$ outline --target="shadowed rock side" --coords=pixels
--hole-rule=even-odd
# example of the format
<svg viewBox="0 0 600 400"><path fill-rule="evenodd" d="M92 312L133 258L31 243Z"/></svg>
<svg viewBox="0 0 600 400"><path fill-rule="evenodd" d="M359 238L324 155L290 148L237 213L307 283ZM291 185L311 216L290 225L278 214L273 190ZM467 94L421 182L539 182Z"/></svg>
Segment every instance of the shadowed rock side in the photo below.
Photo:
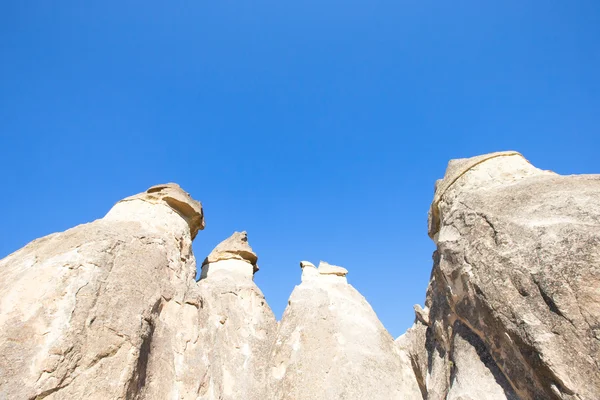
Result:
<svg viewBox="0 0 600 400"><path fill-rule="evenodd" d="M273 399L420 399L421 395L417 382L411 370L408 356L396 348L393 339L385 329L368 303L347 281L345 269L322 262L318 269L308 262L302 262L302 283L294 289L281 321L276 342L272 351L269 391Z"/></svg>
<svg viewBox="0 0 600 400"><path fill-rule="evenodd" d="M187 289L193 285L196 267L191 247L192 235L204 226L202 207L175 184L151 188L146 192L117 203L104 218L36 240L0 261L0 399L81 399L172 398L186 391L186 375L189 365L182 363L181 356L195 328L192 324L202 300ZM150 365L150 355L154 349L161 349L161 365ZM165 386L147 392L155 379L161 379ZM173 321L171 326L165 328L164 321ZM163 331L176 333L166 338Z"/></svg>
<svg viewBox="0 0 600 400"><path fill-rule="evenodd" d="M600 399L600 236L600 176L562 176L535 168L518 153L506 152L450 162L445 178L438 184L430 215L430 235L437 244L431 281L427 291L425 308L415 307L417 316L414 327L397 340L398 347L408 352L422 391L433 399Z"/></svg>

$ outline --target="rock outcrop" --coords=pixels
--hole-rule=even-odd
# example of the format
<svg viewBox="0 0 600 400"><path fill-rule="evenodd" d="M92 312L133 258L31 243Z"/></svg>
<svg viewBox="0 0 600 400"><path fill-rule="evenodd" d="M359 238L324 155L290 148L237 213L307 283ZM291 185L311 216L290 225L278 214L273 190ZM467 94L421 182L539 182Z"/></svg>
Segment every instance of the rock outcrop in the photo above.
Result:
<svg viewBox="0 0 600 400"><path fill-rule="evenodd" d="M257 263L258 258L248 243L247 233L245 232L236 232L230 237L219 244L209 255L204 261L202 265L201 278L205 278L210 274L226 271L225 274L241 275L252 279L254 274L259 270Z"/></svg>
<svg viewBox="0 0 600 400"><path fill-rule="evenodd" d="M302 283L294 289L280 323L277 339L272 351L270 382L270 392L274 399L419 399L421 395L416 379L412 373L407 355L395 347L393 339L385 329L368 303L360 293L346 282L347 269L321 262L317 269L312 263L304 261L300 263L302 270Z"/></svg>
<svg viewBox="0 0 600 400"><path fill-rule="evenodd" d="M415 325L397 341L399 347L410 354L415 373L427 398L442 399L600 399L600 227L600 176L562 176L535 168L517 152L503 152L450 162L444 179L438 182L430 213L429 233L437 245L433 270L424 308L418 307Z"/></svg>
<svg viewBox="0 0 600 400"><path fill-rule="evenodd" d="M246 232L236 232L218 245L202 262L200 280L195 282L196 265L191 242L204 225L203 207L175 184L159 185L117 203L102 219L38 239L0 261L0 399L182 399L265 400L304 399L594 400L600 398L600 176L563 176L536 168L515 151L450 161L444 179L438 181L429 216L429 234L437 246L424 306L415 305L415 324L394 342L364 297L347 282L347 269L323 262L317 266L302 260L300 283L293 291L279 324L253 279L258 269L258 257L249 244Z"/></svg>
<svg viewBox="0 0 600 400"><path fill-rule="evenodd" d="M0 261L0 399L86 399L165 398L184 389L188 366L180 360L189 332L197 328L185 324L194 320L180 317L197 311L202 301L187 290L194 282L196 268L191 246L192 236L204 226L202 207L175 184L152 187L147 192L119 201L103 219L36 240ZM165 326L164 321L175 321L173 325Z"/></svg>
<svg viewBox="0 0 600 400"><path fill-rule="evenodd" d="M199 399L237 399L260 400L268 398L265 382L271 345L277 332L277 322L262 293L253 280L253 273L258 270L257 263L258 258L249 245L246 232L235 232L231 237L220 243L206 259L202 268L202 276L198 284L198 289L205 301L199 318L203 344L197 356L206 359L206 365L195 372L197 378L203 382L199 394Z"/></svg>

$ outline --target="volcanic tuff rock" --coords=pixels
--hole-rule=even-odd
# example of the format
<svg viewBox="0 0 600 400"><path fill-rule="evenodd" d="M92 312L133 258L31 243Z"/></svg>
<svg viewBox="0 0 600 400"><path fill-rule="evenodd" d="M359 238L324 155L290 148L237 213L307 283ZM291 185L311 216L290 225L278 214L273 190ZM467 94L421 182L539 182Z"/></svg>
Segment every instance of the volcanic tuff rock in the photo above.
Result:
<svg viewBox="0 0 600 400"><path fill-rule="evenodd" d="M271 345L277 332L277 322L261 291L253 281L253 273L259 269L256 267L257 257L249 245L246 232L235 232L232 236L219 244L206 259L202 269L202 274L198 287L204 301L199 318L202 346L195 356L207 360L201 369L194 371L198 379L202 381L199 399L251 399L261 400L267 398L265 382Z"/></svg>
<svg viewBox="0 0 600 400"><path fill-rule="evenodd" d="M120 201L102 219L36 240L0 261L0 399L73 399L166 398L196 391L197 379L188 379L195 361L185 358L187 343L198 337L196 317L202 301L198 293L193 290L196 268L191 246L193 234L204 227L202 207L175 184L152 187L146 192Z"/></svg>
<svg viewBox="0 0 600 400"><path fill-rule="evenodd" d="M364 298L347 282L347 269L321 262L318 268L308 261L301 261L301 283L294 289L279 325L253 279L258 260L244 232L237 232L219 244L203 262L200 281L195 282L196 264L190 242L204 226L203 207L175 184L159 185L117 203L102 219L36 240L0 261L0 399L455 399L600 399L600 176L563 176L537 169L514 151L450 161L444 179L437 182L429 217L429 234L436 244L433 269L424 307L415 305L415 325L394 342Z"/></svg>
<svg viewBox="0 0 600 400"><path fill-rule="evenodd" d="M242 232L236 232L230 237L219 244L209 255L204 261L202 267L222 261L227 260L240 260L249 264L253 267L251 271L252 275L259 270L257 263L258 258L248 243L247 233L244 231Z"/></svg>
<svg viewBox="0 0 600 400"><path fill-rule="evenodd" d="M562 176L537 169L515 151L450 161L444 180L438 182L430 213L429 233L437 245L431 281L427 291L425 310L418 307L415 325L397 341L399 347L409 352L422 390L434 399L599 399L600 392L600 176Z"/></svg>
<svg viewBox="0 0 600 400"><path fill-rule="evenodd" d="M346 281L346 269L322 262L317 270L310 262L302 262L302 283L294 289L282 318L272 354L269 390L275 399L419 399L421 395L407 355L395 347L393 339L385 329L364 297Z"/></svg>

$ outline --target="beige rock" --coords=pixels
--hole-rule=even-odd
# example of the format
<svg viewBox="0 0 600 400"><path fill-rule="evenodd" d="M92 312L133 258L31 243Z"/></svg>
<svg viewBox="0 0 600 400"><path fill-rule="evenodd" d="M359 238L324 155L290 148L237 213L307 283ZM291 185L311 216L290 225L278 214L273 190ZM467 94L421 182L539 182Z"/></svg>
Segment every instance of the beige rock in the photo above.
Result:
<svg viewBox="0 0 600 400"><path fill-rule="evenodd" d="M209 255L203 262L203 267L208 264L214 263L225 260L240 260L253 266L252 274L259 270L257 263L258 258L248 243L247 234L244 230L243 232L234 232L234 234L219 244Z"/></svg>
<svg viewBox="0 0 600 400"><path fill-rule="evenodd" d="M320 277L320 275L316 267L311 263L307 261L302 261L301 260L300 265L302 269L301 282L308 281L314 279L316 279Z"/></svg>
<svg viewBox="0 0 600 400"><path fill-rule="evenodd" d="M176 397L185 385L180 379L184 373L177 352L183 352L182 340L192 328L176 322L169 330L180 331L182 338L169 337L171 348L162 352L160 363L150 356L156 348L168 349L159 345L164 338L162 322L168 313L185 314L185 309L198 307L198 300L189 297L187 287L194 284L195 262L191 247L192 235L204 226L201 204L192 200L177 185L165 185L117 203L105 218L36 240L0 261L0 365L0 399L116 399L140 397L161 399ZM159 392L146 391L157 378L167 383Z"/></svg>
<svg viewBox="0 0 600 400"><path fill-rule="evenodd" d="M150 222L151 220L148 215L142 215L153 208L149 207L144 207L138 202L142 201L151 205L156 204L163 205L167 205L188 223L192 241L196 237L198 230L204 229L205 225L203 211L201 203L191 198L189 194L182 190L180 186L174 183L167 183L169 184L156 185L150 188L145 192L124 199L118 202L116 206L109 212L105 218L114 220L121 219L127 221L133 218ZM154 224L161 222L155 220L151 222Z"/></svg>
<svg viewBox="0 0 600 400"><path fill-rule="evenodd" d="M322 275L334 275L344 277L346 276L348 272L345 268L333 265L328 264L327 262L321 261L318 268L318 272Z"/></svg>
<svg viewBox="0 0 600 400"><path fill-rule="evenodd" d="M102 219L33 241L0 262L0 399L203 399L276 399L381 399L586 400L600 397L600 176L562 176L535 168L515 151L450 161L444 180L438 181L429 216L429 234L438 247L424 307L415 305L415 325L394 342L364 298L347 281L347 269L321 262L318 268L308 261L301 261L302 281L294 290L279 325L254 280L258 258L249 245L246 232L237 232L218 245L203 262L201 280L195 283L196 262L192 252L192 240L204 225L202 206L175 184L159 185L117 203Z"/></svg>
<svg viewBox="0 0 600 400"><path fill-rule="evenodd" d="M367 302L346 280L344 268L332 266L322 263L318 269L308 262L302 262L303 272L302 283L295 288L283 316L272 352L269 388L270 399L418 399L422 396L411 368L407 353L400 351ZM305 276L310 271L310 277Z"/></svg>
<svg viewBox="0 0 600 400"><path fill-rule="evenodd" d="M509 383L490 355L485 345L479 337L462 324L456 323L453 330L452 348L448 364L450 376L450 386L446 400L463 400L467 399L480 400L496 400L500 399L519 400Z"/></svg>
<svg viewBox="0 0 600 400"><path fill-rule="evenodd" d="M257 258L248 244L246 232L236 232L228 239L219 244L206 260L211 260L203 266L203 276L198 283L198 289L205 301L201 309L199 318L200 324L199 329L203 332L202 341L194 356L205 360L205 364L193 372L202 381L199 399L235 399L262 400L266 398L266 375L271 346L277 330L277 322L261 291L252 280L253 270Z"/></svg>
<svg viewBox="0 0 600 400"><path fill-rule="evenodd" d="M309 267L316 268L315 265L308 261L301 261L300 264L301 268Z"/></svg>
<svg viewBox="0 0 600 400"><path fill-rule="evenodd" d="M410 352L414 372L429 398L514 399L600 399L600 290L600 176L562 176L535 168L516 152L506 152L450 162L445 178L438 183L430 214L429 233L437 245L432 276L425 303L428 315L420 314L414 327L398 343Z"/></svg>

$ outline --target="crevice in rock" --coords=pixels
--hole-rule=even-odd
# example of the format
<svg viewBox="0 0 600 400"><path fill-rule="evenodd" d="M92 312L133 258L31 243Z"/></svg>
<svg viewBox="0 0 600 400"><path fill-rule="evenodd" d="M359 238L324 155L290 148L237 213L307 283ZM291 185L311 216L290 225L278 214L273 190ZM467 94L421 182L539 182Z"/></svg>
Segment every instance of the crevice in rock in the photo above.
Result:
<svg viewBox="0 0 600 400"><path fill-rule="evenodd" d="M132 375L128 383L126 393L128 399L133 399L140 398L141 395L146 383L147 374L147 370L151 347L153 334L155 329L154 324L151 319L144 319L144 323L147 324L147 332L143 335L136 366Z"/></svg>
<svg viewBox="0 0 600 400"><path fill-rule="evenodd" d="M489 371L490 371L496 382L502 389L505 395L508 400L518 400L519 398L514 390L510 381L498 365L496 361L492 356L488 347L482 339L472 330L466 325L459 321L456 321L454 327L455 336L459 335L473 347L482 362ZM452 363L451 376L451 381L452 383L458 368L454 359L454 350L451 353L450 359Z"/></svg>
<svg viewBox="0 0 600 400"><path fill-rule="evenodd" d="M565 386L563 382L559 379L549 366L541 359L539 350L522 340L519 336L515 335L512 339L524 360L532 372L532 376L536 380L535 385L541 393L536 394L536 398L543 398L561 400L563 397L558 397L550 388L552 383L561 392L572 396L574 392Z"/></svg>
<svg viewBox="0 0 600 400"><path fill-rule="evenodd" d="M414 374L418 384L423 400L427 400L427 389L424 376L423 375L415 359L411 354L409 357L410 358L411 366L413 373Z"/></svg>
<svg viewBox="0 0 600 400"><path fill-rule="evenodd" d="M39 394L29 398L28 400L41 400L51 395L52 394L57 392L66 387L70 384L70 382L64 385L60 386L59 386L46 390Z"/></svg>
<svg viewBox="0 0 600 400"><path fill-rule="evenodd" d="M552 298L546 291L541 284L538 279L534 279L534 282L538 288L540 294L543 300L546 304L551 312L558 315L563 318L567 319L563 313L560 310Z"/></svg>
<svg viewBox="0 0 600 400"><path fill-rule="evenodd" d="M138 399L144 397L144 390L146 383L148 368L152 346L152 342L155 329L155 322L160 314L164 306L164 300L162 296L159 296L152 305L147 316L143 317L142 322L143 331L141 337L142 342L139 347L137 363L127 385L126 394L126 399Z"/></svg>
<svg viewBox="0 0 600 400"><path fill-rule="evenodd" d="M484 214L480 213L477 214L483 218L483 219L492 230L493 234L494 243L497 245L501 244L499 242L498 232L488 216Z"/></svg>

